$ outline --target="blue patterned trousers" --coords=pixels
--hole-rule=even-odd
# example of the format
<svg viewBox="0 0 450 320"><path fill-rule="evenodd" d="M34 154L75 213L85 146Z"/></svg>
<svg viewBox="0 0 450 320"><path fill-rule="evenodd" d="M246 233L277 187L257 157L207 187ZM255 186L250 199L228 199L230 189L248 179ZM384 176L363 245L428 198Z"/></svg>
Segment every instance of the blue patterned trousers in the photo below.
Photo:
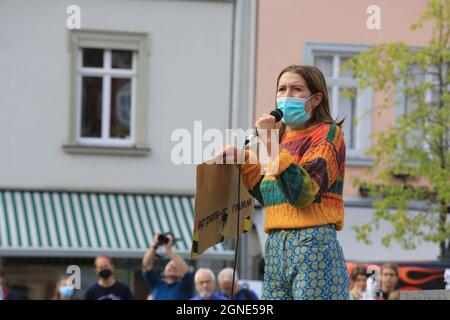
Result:
<svg viewBox="0 0 450 320"><path fill-rule="evenodd" d="M342 249L336 237L335 225L323 225L325 226L312 227L300 229L280 230L271 231L266 243L265 254L265 263L263 293L263 300L348 300L348 289L350 281Z"/></svg>

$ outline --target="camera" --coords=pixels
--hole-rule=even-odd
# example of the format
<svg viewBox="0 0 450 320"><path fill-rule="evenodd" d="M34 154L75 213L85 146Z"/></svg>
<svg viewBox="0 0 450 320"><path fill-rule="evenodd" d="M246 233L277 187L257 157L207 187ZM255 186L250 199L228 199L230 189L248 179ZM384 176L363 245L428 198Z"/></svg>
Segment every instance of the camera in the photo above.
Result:
<svg viewBox="0 0 450 320"><path fill-rule="evenodd" d="M169 241L169 239L168 235L172 235L173 238L173 236L170 232L166 232L168 233L161 234L158 236L157 243L158 246L166 245Z"/></svg>

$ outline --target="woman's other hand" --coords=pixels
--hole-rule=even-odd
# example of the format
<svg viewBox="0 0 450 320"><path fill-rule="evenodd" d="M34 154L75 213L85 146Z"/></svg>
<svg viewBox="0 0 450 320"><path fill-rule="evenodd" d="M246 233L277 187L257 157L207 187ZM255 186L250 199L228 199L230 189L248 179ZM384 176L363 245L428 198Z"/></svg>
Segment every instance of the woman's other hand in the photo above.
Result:
<svg viewBox="0 0 450 320"><path fill-rule="evenodd" d="M218 153L214 159L214 163L225 164L232 164L237 163L239 153L239 149L233 146L227 145L225 145Z"/></svg>

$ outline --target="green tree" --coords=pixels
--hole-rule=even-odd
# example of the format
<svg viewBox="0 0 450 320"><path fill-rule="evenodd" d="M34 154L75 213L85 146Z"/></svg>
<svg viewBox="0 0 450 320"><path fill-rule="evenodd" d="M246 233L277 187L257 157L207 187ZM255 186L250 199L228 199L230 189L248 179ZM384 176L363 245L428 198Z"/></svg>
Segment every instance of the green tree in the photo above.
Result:
<svg viewBox="0 0 450 320"><path fill-rule="evenodd" d="M385 131L374 134L376 143L368 153L374 158L374 166L368 170L365 178L355 178L353 183L367 191L369 196L373 197L374 212L370 223L354 227L357 239L370 244L370 233L380 227L380 222L387 221L394 228L381 239L384 245L389 246L394 239L405 249L413 249L422 242L432 242L440 245L440 259L450 259L450 222L448 217L450 212L450 150L449 146L450 116L450 45L450 0L430 0L418 23L411 26L413 30L431 26L432 32L430 41L423 47L412 47L400 42L381 44L353 57L342 67L350 69L359 82L360 89L370 86L385 97L382 103L372 107L379 115L386 109L398 104L400 95L404 112L402 116L396 117L395 122ZM411 201L419 201L424 209L412 213L408 208Z"/></svg>

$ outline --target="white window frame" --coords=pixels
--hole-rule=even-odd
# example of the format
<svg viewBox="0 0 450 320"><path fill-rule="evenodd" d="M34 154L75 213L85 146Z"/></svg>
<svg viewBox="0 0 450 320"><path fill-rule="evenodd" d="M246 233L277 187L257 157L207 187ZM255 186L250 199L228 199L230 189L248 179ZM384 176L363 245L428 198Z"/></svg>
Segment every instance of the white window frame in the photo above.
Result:
<svg viewBox="0 0 450 320"><path fill-rule="evenodd" d="M149 35L145 33L113 31L91 30L82 29L68 31L69 50L71 61L71 68L70 77L71 85L69 134L68 143L63 146L64 152L73 153L134 155L143 156L148 154L146 121L147 117L148 68L149 46ZM102 138L81 137L81 82L82 76L97 76L103 78L102 95ZM110 114L110 85L112 77L117 78L131 78L131 95L130 134L129 139L109 138ZM103 68L87 67L82 67L82 49L104 49L104 55ZM121 69L111 68L112 50L124 50L133 52L132 61L132 69Z"/></svg>
<svg viewBox="0 0 450 320"><path fill-rule="evenodd" d="M406 98L404 90L405 90L405 82L400 82L402 83L397 83L396 88L397 86L395 97L394 119L394 123L397 119L397 118L405 115L407 106ZM433 102L432 89L428 89L425 93L424 100L425 103L429 104ZM431 73L426 73L424 81L435 84L438 84L438 80L433 78ZM422 147L428 151L430 147L429 144L424 140L422 143ZM450 84L448 89L446 90L450 90ZM407 137L407 140L412 139L410 138Z"/></svg>
<svg viewBox="0 0 450 320"><path fill-rule="evenodd" d="M363 45L329 44L307 42L305 45L305 64L310 65L314 65L315 57L326 56L328 57L333 56L333 75L325 77L328 87L331 87L330 98L332 104L330 107L333 118L338 117L339 88L357 88L355 112L355 118L359 120L354 129L355 148L347 148L346 152L347 164L355 166L360 166L364 167L373 165L373 160L364 153L371 146L372 118L370 111L373 103L373 91L370 86L362 91L358 89L358 80L353 78L340 78L339 73L340 59L350 57L366 50L371 46Z"/></svg>
<svg viewBox="0 0 450 320"><path fill-rule="evenodd" d="M406 86L405 83L399 83L395 86L397 87L395 95L396 99L395 101L394 116L394 126L396 121L399 117L400 117L405 115L407 111L406 108L408 108L407 101L407 99L404 91ZM425 101L426 103L431 102L432 97L431 94L431 90L427 90L425 94ZM431 79L431 75L427 74L425 77L425 81L430 81ZM423 140L422 145L425 149L426 148L428 147L427 143ZM411 139L411 137L407 137L407 141Z"/></svg>
<svg viewBox="0 0 450 320"><path fill-rule="evenodd" d="M404 93L405 84L403 83L397 83L396 98L395 118L396 118L405 114L406 100ZM425 92L424 102L427 103L432 103L432 91L433 90L429 89ZM438 84L438 80L433 81L432 74L428 73L425 76L424 82L425 81L431 83Z"/></svg>
<svg viewBox="0 0 450 320"><path fill-rule="evenodd" d="M137 58L138 52L129 50L132 52L132 69L121 69L111 68L112 58L112 49L103 49L103 64L102 68L88 67L83 67L82 62L83 50L88 48L78 48L78 55L77 84L76 93L77 101L76 140L79 145L96 146L119 146L130 147L134 145L135 138L136 90L136 78L138 73L137 68ZM102 77L102 121L101 138L81 137L82 117L82 80L83 76ZM131 79L131 84L130 136L128 139L114 138L109 137L110 133L111 91L111 78Z"/></svg>

